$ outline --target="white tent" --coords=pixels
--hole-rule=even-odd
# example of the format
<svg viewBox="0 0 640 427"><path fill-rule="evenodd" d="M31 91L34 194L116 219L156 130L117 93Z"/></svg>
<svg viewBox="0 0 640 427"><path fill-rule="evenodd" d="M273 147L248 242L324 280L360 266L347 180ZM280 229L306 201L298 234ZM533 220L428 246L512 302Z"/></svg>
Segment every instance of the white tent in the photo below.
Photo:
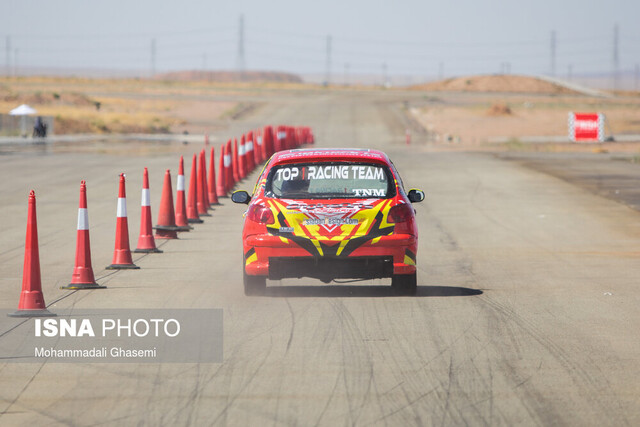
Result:
<svg viewBox="0 0 640 427"><path fill-rule="evenodd" d="M21 116L26 115L32 115L37 113L37 111L31 107L25 104L23 104L18 107L13 109L8 113L11 115L17 115Z"/></svg>
<svg viewBox="0 0 640 427"><path fill-rule="evenodd" d="M27 135L26 126L26 115L32 115L37 113L37 111L31 107L25 104L23 104L13 109L9 113L10 115L21 116L21 135L25 136Z"/></svg>

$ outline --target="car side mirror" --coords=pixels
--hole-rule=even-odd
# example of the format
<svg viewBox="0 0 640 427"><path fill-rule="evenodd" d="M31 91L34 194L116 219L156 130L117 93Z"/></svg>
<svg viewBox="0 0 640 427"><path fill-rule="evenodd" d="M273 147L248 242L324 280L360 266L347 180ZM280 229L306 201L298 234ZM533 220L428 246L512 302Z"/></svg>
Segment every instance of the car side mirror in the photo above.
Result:
<svg viewBox="0 0 640 427"><path fill-rule="evenodd" d="M251 201L251 197L246 191L242 190L240 191L236 191L231 195L231 199L234 203L247 204Z"/></svg>
<svg viewBox="0 0 640 427"><path fill-rule="evenodd" d="M425 195L423 191L418 189L411 189L408 193L408 197L410 202L413 203L421 202L425 199Z"/></svg>

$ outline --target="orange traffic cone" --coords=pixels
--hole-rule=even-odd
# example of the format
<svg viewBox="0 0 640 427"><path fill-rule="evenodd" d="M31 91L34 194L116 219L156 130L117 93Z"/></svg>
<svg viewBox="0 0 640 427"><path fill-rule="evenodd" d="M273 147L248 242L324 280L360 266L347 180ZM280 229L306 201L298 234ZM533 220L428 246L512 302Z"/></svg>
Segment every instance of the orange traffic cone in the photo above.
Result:
<svg viewBox="0 0 640 427"><path fill-rule="evenodd" d="M78 214L76 255L75 264L71 282L68 286L61 287L61 289L70 289L74 290L83 289L103 289L107 286L101 286L96 283L92 267L90 247L89 230L86 189L86 183L83 179L80 186L80 194Z"/></svg>
<svg viewBox="0 0 640 427"><path fill-rule="evenodd" d="M215 189L217 197L227 197L226 184L226 176L225 159L227 155L224 144L222 144L220 148L220 152L218 170L218 175L216 183L216 189ZM214 154L212 150L212 159Z"/></svg>
<svg viewBox="0 0 640 427"><path fill-rule="evenodd" d="M139 267L134 264L132 260L129 242L128 221L127 217L125 183L125 174L120 174L118 203L117 208L117 217L116 232L114 256L112 264L105 269L139 269Z"/></svg>
<svg viewBox="0 0 640 427"><path fill-rule="evenodd" d="M160 209L158 217L158 223L155 228L156 230L156 238L163 239L176 239L178 238L177 234L178 228L176 224L173 200L170 170L166 170L160 204Z"/></svg>
<svg viewBox="0 0 640 427"><path fill-rule="evenodd" d="M215 171L215 154L214 147L211 147L210 154L210 161L208 177L208 189L209 201L210 205L220 205L217 196L216 176Z"/></svg>
<svg viewBox="0 0 640 427"><path fill-rule="evenodd" d="M185 192L184 163L183 156L180 157L178 176L177 179L176 206L175 204L175 222L177 227L177 231L188 231L193 228L188 224Z"/></svg>
<svg viewBox="0 0 640 427"><path fill-rule="evenodd" d="M200 219L197 207L197 194L198 190L197 177L197 169L196 156L194 153L193 157L191 170L188 196L186 208L187 215L187 219L188 223L201 223L204 221Z"/></svg>
<svg viewBox="0 0 640 427"><path fill-rule="evenodd" d="M141 196L141 210L140 233L137 247L134 252L139 253L163 253L156 246L153 234L150 201L150 194L149 185L148 170L145 166L143 174L143 186Z"/></svg>
<svg viewBox="0 0 640 427"><path fill-rule="evenodd" d="M207 210L211 209L211 205L209 197L209 192L207 175L206 160L206 151L203 149L200 154L200 169L202 173L198 175L201 177L202 182L201 182L203 190L203 202L204 206Z"/></svg>
<svg viewBox="0 0 640 427"><path fill-rule="evenodd" d="M245 154L246 174L248 175L252 172L255 167L254 156L254 149L253 132L249 131L246 136L245 143Z"/></svg>
<svg viewBox="0 0 640 427"><path fill-rule="evenodd" d="M245 179L248 173L246 157L246 142L245 135L243 134L239 143L238 160L239 175L240 179Z"/></svg>
<svg viewBox="0 0 640 427"><path fill-rule="evenodd" d="M240 179L239 160L237 138L234 138L233 142L232 159L232 168L233 180L234 184L238 183Z"/></svg>
<svg viewBox="0 0 640 427"><path fill-rule="evenodd" d="M202 166L204 162L203 156L203 152L200 152L197 161L197 172L196 176L197 180L196 193L196 206L199 217L206 216L210 216L212 215L207 213L208 207L206 203L205 196L204 181L205 183L203 167Z"/></svg>
<svg viewBox="0 0 640 427"><path fill-rule="evenodd" d="M261 130L257 129L254 133L254 137L256 145L255 148L255 161L256 165L257 165L261 164L264 160L263 137Z"/></svg>
<svg viewBox="0 0 640 427"><path fill-rule="evenodd" d="M209 135L206 133L205 132L204 139L205 146L208 146L209 144Z"/></svg>
<svg viewBox="0 0 640 427"><path fill-rule="evenodd" d="M48 311L42 294L37 227L36 204L35 193L32 189L29 196L27 225L23 273L22 290L17 311L7 315L11 317L51 317L56 315Z"/></svg>

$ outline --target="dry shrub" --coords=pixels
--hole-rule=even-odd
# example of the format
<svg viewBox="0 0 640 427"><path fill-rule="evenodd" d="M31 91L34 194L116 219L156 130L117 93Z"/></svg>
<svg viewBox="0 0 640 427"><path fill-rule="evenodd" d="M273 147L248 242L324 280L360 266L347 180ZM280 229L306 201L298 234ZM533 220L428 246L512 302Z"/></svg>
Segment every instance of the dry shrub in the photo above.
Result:
<svg viewBox="0 0 640 427"><path fill-rule="evenodd" d="M488 115L493 116L509 116L513 114L513 113L509 106L505 103L494 103L489 109L487 112Z"/></svg>

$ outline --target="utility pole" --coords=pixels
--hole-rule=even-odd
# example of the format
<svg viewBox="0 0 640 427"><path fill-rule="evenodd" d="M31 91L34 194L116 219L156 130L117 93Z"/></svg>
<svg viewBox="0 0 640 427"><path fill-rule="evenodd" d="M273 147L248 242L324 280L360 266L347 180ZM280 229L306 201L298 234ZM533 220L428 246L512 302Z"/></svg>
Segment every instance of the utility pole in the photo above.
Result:
<svg viewBox="0 0 640 427"><path fill-rule="evenodd" d="M244 36L244 16L245 15L241 14L239 20L238 46L237 61L237 72L241 73L241 80L244 80L245 64Z"/></svg>
<svg viewBox="0 0 640 427"><path fill-rule="evenodd" d="M331 51L332 39L330 35L328 35L326 41L326 67L325 86L329 86L331 78Z"/></svg>
<svg viewBox="0 0 640 427"><path fill-rule="evenodd" d="M7 35L6 40L6 76L10 76L11 74L11 37Z"/></svg>
<svg viewBox="0 0 640 427"><path fill-rule="evenodd" d="M555 78L556 72L556 33L554 29L551 33L551 39L550 50L551 56L550 60L551 68L551 76Z"/></svg>
<svg viewBox="0 0 640 427"><path fill-rule="evenodd" d="M389 83L388 78L387 68L387 64L385 61L382 65L382 74L383 72L382 79L382 86L384 87L388 87Z"/></svg>
<svg viewBox="0 0 640 427"><path fill-rule="evenodd" d="M15 48L17 49L14 49L14 69L13 73L14 77L17 77L18 75L18 61L19 49Z"/></svg>
<svg viewBox="0 0 640 427"><path fill-rule="evenodd" d="M154 37L151 41L151 56L150 54L151 60L151 77L154 77L156 73L156 40Z"/></svg>
<svg viewBox="0 0 640 427"><path fill-rule="evenodd" d="M349 86L349 69L350 65L349 63L345 63L344 66L344 82L345 86Z"/></svg>
<svg viewBox="0 0 640 427"><path fill-rule="evenodd" d="M614 26L613 52L613 85L614 91L618 90L619 78L619 27L617 23Z"/></svg>

